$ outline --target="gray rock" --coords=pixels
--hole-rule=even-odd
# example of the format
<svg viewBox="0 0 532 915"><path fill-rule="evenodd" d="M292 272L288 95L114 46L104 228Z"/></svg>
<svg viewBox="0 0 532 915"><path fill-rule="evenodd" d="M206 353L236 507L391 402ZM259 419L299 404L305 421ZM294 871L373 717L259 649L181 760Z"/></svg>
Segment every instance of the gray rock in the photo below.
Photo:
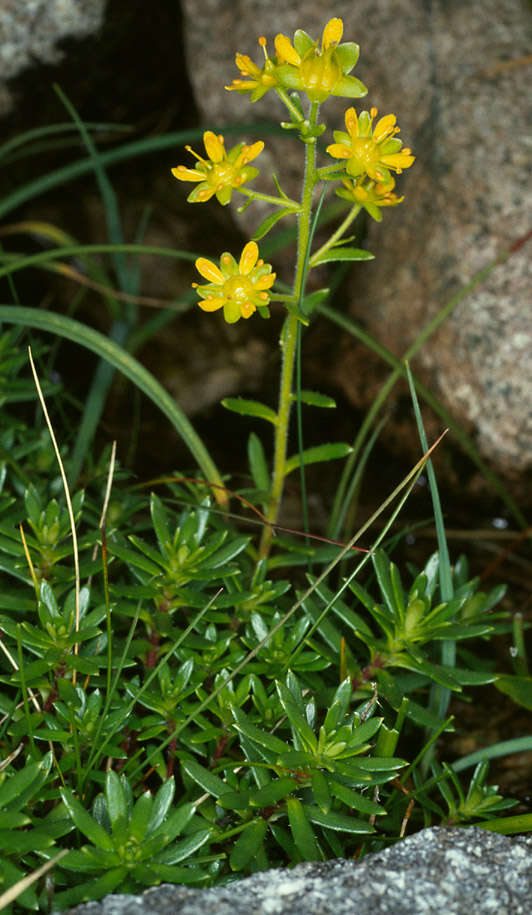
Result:
<svg viewBox="0 0 532 915"><path fill-rule="evenodd" d="M338 15L344 19L344 38L359 42L362 53L354 73L367 84L370 93L356 107L378 106L381 114L396 112L405 144L411 146L418 159L413 168L399 179L398 190L407 197L401 206L385 213L381 225L371 223L366 246L376 254L376 261L355 268L348 298L350 314L398 356L402 356L419 331L460 288L501 253L527 236L532 211L529 100L527 63L532 29L530 6L519 0L395 0L337 0L333 3L308 0L253 0L236 4L229 0L183 0L190 77L204 121L215 124L277 117L281 104L268 96L255 104L223 87L238 75L233 59L236 49L260 62L256 38L264 33L273 54L273 38L278 31L290 35L299 26L318 38L327 19ZM532 466L532 305L529 252L524 244L462 301L439 332L430 339L413 365L457 420L473 431L481 452L509 477ZM292 143L268 140L282 184L290 188L297 170ZM336 378L353 402L364 407L368 387L349 372L350 354L347 346L344 362L338 361ZM335 100L321 109L328 123L339 128L348 102ZM268 172L264 153L256 163Z"/></svg>
<svg viewBox="0 0 532 915"><path fill-rule="evenodd" d="M82 37L96 31L102 24L106 0L0 0L0 116L7 114L12 106L12 100L7 81L37 62L56 63L61 59L61 53L57 47L58 43L66 37Z"/></svg>
<svg viewBox="0 0 532 915"><path fill-rule="evenodd" d="M167 885L149 889L139 896L113 895L99 902L87 903L70 910L73 915L354 915L443 915L485 915L492 912L498 915L530 915L532 894L532 838L510 838L476 828L467 829L429 828L409 837L390 848L367 856L359 861L343 860L300 864L292 869L269 870L219 888L199 890Z"/></svg>

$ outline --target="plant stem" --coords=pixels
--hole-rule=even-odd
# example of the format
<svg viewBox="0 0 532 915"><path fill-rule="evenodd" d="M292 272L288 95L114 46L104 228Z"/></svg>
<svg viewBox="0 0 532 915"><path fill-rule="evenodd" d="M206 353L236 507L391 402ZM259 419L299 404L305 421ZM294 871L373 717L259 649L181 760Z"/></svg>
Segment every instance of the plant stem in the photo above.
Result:
<svg viewBox="0 0 532 915"><path fill-rule="evenodd" d="M282 365L275 437L272 481L266 515L268 523L264 528L259 549L259 559L265 558L269 554L273 532L273 526L278 516L284 485L293 378L297 339L298 317L291 312L286 319L281 333ZM303 296L308 265L307 256L310 234L313 192L317 180L316 167L316 139L306 143L305 167L300 211L298 215L298 235L296 267L293 290L293 300L299 304ZM317 124L318 104L312 103L309 118L311 125Z"/></svg>

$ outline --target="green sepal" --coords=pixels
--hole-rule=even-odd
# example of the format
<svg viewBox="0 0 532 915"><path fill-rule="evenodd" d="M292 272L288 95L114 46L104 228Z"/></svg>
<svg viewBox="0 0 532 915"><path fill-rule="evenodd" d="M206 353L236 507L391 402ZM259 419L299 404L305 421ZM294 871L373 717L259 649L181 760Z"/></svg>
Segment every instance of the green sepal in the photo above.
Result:
<svg viewBox="0 0 532 915"><path fill-rule="evenodd" d="M331 95L349 98L360 98L366 96L368 91L367 87L358 78L346 75L338 81Z"/></svg>
<svg viewBox="0 0 532 915"><path fill-rule="evenodd" d="M293 41L293 46L301 58L311 49L315 47L316 43L307 32L301 29L297 29L294 34Z"/></svg>
<svg viewBox="0 0 532 915"><path fill-rule="evenodd" d="M335 56L340 60L343 74L348 74L354 67L359 59L360 49L359 45L353 42L346 42L338 45L335 50Z"/></svg>

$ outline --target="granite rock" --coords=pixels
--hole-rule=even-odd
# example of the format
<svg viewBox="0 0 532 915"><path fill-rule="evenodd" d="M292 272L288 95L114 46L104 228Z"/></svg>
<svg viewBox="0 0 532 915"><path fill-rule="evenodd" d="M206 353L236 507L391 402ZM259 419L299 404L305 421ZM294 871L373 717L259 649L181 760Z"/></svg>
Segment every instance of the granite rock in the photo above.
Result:
<svg viewBox="0 0 532 915"><path fill-rule="evenodd" d="M107 0L0 0L0 116L6 115L12 107L12 99L7 81L35 63L55 63L62 57L58 45L66 37L82 37L97 31L102 23Z"/></svg>
<svg viewBox="0 0 532 915"><path fill-rule="evenodd" d="M403 140L418 155L414 168L400 178L400 191L406 198L401 207L385 212L383 223L369 225L366 246L376 254L376 261L354 268L348 292L336 303L398 356L402 356L419 331L451 297L504 251L513 252L460 302L440 330L429 339L413 366L457 420L473 432L482 454L509 478L532 467L532 289L529 251L523 241L530 229L531 194L530 122L528 82L532 20L529 5L522 0L397 0L392 5L386 0L304 0L182 0L190 77L204 122L210 125L276 117L281 104L268 96L256 104L223 88L238 74L234 64L235 49L261 60L256 37L266 35L271 51L277 31L290 35L299 26L318 38L327 19L335 15L344 18L344 36L361 44L361 56L354 73L368 85L368 97L356 105L397 112ZM283 185L292 189L298 168L292 142L267 140L274 159L262 155L257 162L267 175L272 160ZM358 406L367 406L367 386L347 369L350 359L349 346L332 371L348 397ZM341 128L346 102L332 99L322 111L329 124ZM243 216L251 219L252 207Z"/></svg>
<svg viewBox="0 0 532 915"><path fill-rule="evenodd" d="M261 872L223 887L202 890L166 885L149 889L139 896L114 895L105 897L102 901L82 904L71 910L71 915L354 915L442 915L489 915L529 915L532 896L532 838L510 838L476 828L465 829L429 828L409 837L390 848L367 856L358 861L342 860L299 864L293 868Z"/></svg>

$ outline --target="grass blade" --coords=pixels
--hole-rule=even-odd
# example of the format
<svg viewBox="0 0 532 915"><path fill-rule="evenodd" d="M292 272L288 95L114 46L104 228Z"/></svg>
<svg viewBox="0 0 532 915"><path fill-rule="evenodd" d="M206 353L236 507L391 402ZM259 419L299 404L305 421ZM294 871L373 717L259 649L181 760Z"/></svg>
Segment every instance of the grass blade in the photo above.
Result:
<svg viewBox="0 0 532 915"><path fill-rule="evenodd" d="M0 321L36 328L68 339L92 351L118 369L152 400L170 421L187 446L208 481L222 488L212 488L217 502L225 506L227 502L227 495L223 487L221 477L207 450L186 416L177 405L173 399L148 370L126 351L97 331L73 319L44 310L14 306L0 306Z"/></svg>

